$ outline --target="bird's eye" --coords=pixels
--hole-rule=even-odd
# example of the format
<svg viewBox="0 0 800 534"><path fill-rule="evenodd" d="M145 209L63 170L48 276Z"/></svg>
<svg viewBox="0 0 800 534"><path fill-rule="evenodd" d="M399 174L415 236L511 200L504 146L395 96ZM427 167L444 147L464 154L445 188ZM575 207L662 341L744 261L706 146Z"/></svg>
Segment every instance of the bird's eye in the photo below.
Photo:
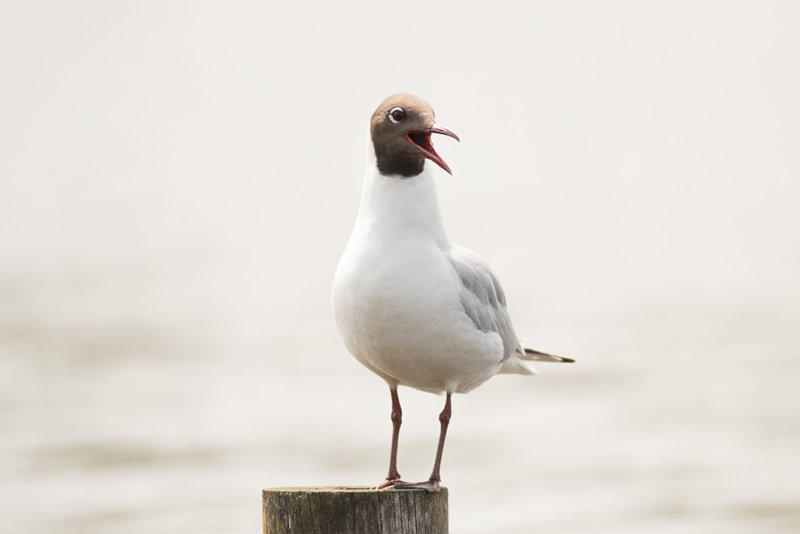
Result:
<svg viewBox="0 0 800 534"><path fill-rule="evenodd" d="M406 116L406 113L404 109L400 107L394 107L389 111L388 116L390 121L397 124L405 120Z"/></svg>

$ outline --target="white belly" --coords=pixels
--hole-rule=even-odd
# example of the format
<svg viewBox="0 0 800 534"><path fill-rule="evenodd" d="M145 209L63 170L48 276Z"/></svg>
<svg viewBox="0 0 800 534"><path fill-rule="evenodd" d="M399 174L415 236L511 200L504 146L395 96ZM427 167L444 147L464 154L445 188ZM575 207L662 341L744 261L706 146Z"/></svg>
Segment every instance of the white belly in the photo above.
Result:
<svg viewBox="0 0 800 534"><path fill-rule="evenodd" d="M446 254L431 240L401 240L390 244L355 239L349 244L339 265L334 282L333 302L337 323L347 347L359 361L393 385L400 384L431 392L471 390L498 372L503 353L502 342L497 334L480 332L462 310L457 291L460 282Z"/></svg>

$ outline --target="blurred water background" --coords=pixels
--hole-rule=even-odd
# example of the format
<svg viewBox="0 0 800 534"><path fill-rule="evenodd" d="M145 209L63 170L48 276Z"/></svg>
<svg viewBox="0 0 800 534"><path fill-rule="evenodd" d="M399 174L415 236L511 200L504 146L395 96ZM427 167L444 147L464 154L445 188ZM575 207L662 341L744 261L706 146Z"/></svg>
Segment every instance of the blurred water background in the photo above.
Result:
<svg viewBox="0 0 800 534"><path fill-rule="evenodd" d="M106 2L3 2L0 19L0 533L252 533L260 530L260 488L268 486L378 483L385 475L390 434L388 389L357 364L338 339L329 304L330 281L356 215L365 155L367 121L377 102L396 91L411 91L432 102L440 122L460 134L461 144L439 138L437 148L456 173L440 179L441 205L450 237L485 256L503 281L517 331L529 345L579 359L575 366L538 365L538 377L497 377L467 396L457 396L443 464L454 533L787 533L800 531L800 282L800 129L800 10L795 2L544 2L440 3ZM407 479L425 479L433 461L442 397L401 389L405 413L398 466Z"/></svg>

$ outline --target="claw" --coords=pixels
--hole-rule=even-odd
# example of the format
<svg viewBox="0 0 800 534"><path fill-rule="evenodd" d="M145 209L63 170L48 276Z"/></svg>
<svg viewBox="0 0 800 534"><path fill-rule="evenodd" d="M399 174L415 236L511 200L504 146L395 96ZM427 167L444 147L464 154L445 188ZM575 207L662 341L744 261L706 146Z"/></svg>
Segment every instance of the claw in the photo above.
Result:
<svg viewBox="0 0 800 534"><path fill-rule="evenodd" d="M387 479L378 485L372 488L374 490L381 490L393 487L399 483L404 484L408 484L403 481L399 479Z"/></svg>

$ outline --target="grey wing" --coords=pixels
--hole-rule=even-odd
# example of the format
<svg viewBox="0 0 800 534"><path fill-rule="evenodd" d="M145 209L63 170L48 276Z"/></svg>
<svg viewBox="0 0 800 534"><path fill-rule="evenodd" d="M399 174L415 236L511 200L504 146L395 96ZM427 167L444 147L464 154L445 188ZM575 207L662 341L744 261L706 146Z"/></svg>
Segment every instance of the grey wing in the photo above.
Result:
<svg viewBox="0 0 800 534"><path fill-rule="evenodd" d="M459 293L460 301L466 314L470 318L477 328L483 332L494 332L500 335L504 349L503 361L507 360L513 352L523 352L522 347L515 333L506 308L506 299L501 285L486 263L476 254L462 247L454 246L450 252L450 259L462 283Z"/></svg>

